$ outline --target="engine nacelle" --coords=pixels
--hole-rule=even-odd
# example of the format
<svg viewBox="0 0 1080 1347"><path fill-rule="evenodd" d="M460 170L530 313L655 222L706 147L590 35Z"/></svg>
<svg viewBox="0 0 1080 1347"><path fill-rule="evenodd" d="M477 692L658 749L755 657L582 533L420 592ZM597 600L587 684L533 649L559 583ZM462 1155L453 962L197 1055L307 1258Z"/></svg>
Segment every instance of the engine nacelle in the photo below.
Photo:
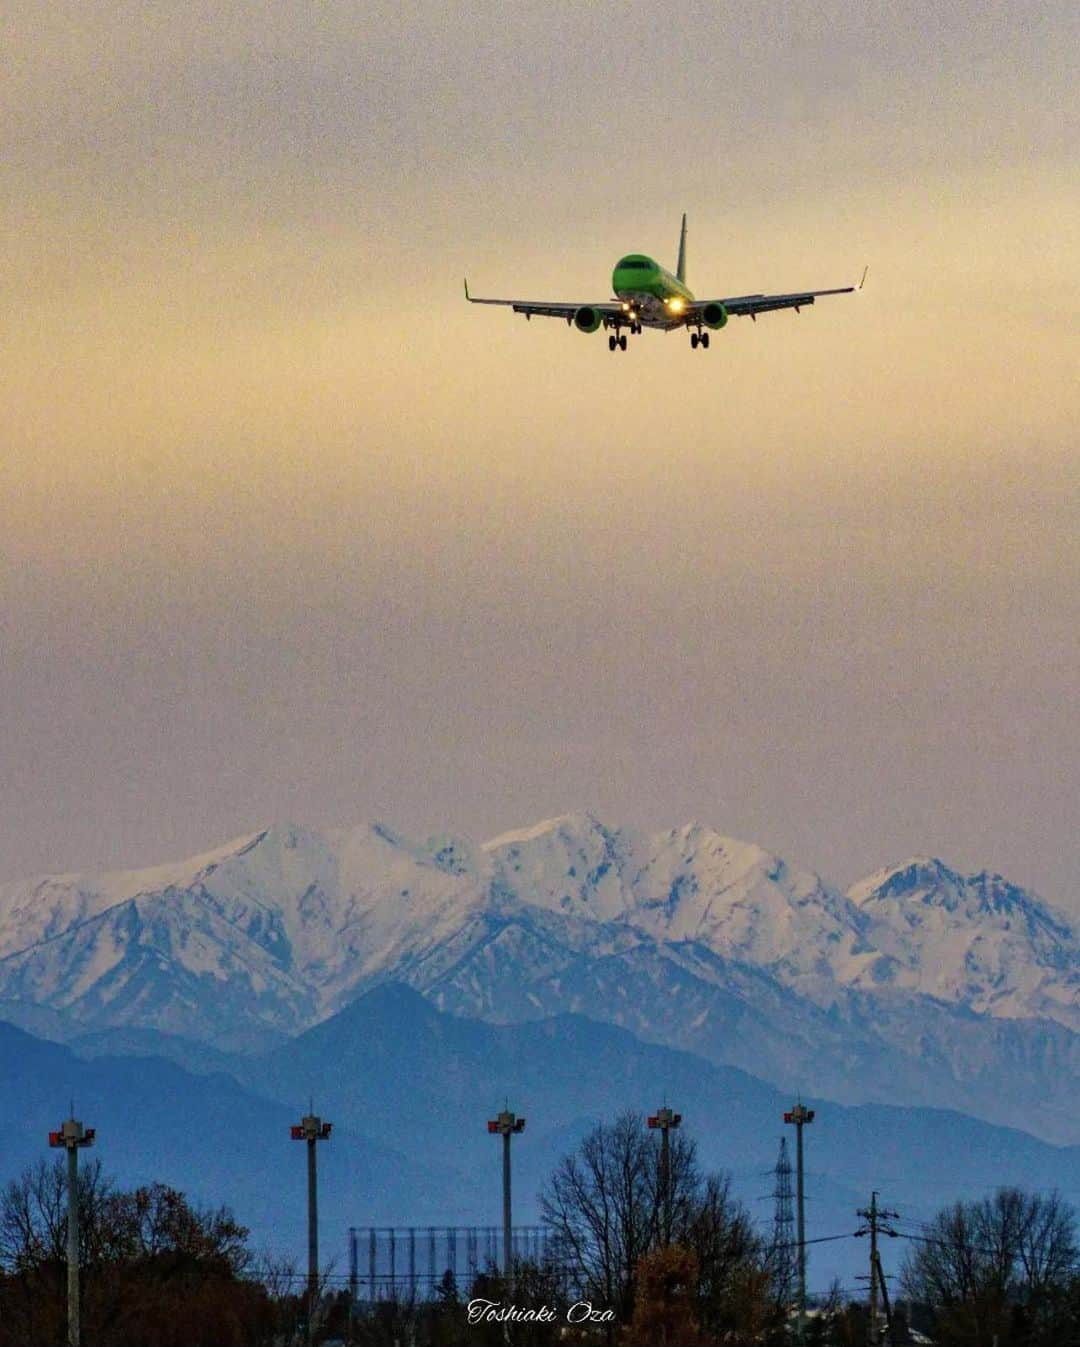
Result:
<svg viewBox="0 0 1080 1347"><path fill-rule="evenodd" d="M603 321L603 314L597 309L590 306L582 306L574 313L574 323L579 330L586 333L595 332L601 325Z"/></svg>
<svg viewBox="0 0 1080 1347"><path fill-rule="evenodd" d="M713 302L705 305L702 311L702 322L711 329L716 330L723 328L728 320L728 313L722 304Z"/></svg>

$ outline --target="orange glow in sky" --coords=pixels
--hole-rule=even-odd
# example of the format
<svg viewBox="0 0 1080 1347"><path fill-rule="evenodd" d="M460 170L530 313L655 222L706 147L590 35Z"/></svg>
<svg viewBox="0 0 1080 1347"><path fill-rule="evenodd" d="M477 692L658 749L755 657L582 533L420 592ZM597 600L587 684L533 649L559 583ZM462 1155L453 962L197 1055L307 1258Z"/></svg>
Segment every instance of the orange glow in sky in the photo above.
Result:
<svg viewBox="0 0 1080 1347"><path fill-rule="evenodd" d="M650 827L695 817L793 856L841 883L914 851L999 870L1080 912L1077 836L1078 466L1077 8L1073 5L855 2L748 8L653 4L252 6L227 0L156 11L117 0L39 6L12 0L0 116L5 221L0 480L0 682L5 764L0 794L5 873L162 860L286 816L321 825L382 816L409 832L458 829L482 836L576 808ZM480 294L602 301L616 257L639 250L672 267L681 212L689 212L689 285L703 297L850 284L871 264L865 293L729 325L691 357L684 334L646 334L615 359L599 335L464 304L461 276Z"/></svg>

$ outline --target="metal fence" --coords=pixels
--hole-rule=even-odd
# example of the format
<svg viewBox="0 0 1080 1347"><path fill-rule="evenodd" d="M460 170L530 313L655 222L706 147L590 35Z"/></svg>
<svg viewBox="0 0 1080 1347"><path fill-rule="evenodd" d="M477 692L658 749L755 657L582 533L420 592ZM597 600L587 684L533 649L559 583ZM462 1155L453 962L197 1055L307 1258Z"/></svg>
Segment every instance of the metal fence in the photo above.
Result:
<svg viewBox="0 0 1080 1347"><path fill-rule="evenodd" d="M502 1226L411 1227L349 1227L349 1287L353 1303L387 1300L425 1301L435 1298L448 1273L458 1288L468 1289L478 1274L501 1266ZM549 1230L543 1225L515 1226L512 1231L513 1259L538 1263L544 1262L548 1251Z"/></svg>

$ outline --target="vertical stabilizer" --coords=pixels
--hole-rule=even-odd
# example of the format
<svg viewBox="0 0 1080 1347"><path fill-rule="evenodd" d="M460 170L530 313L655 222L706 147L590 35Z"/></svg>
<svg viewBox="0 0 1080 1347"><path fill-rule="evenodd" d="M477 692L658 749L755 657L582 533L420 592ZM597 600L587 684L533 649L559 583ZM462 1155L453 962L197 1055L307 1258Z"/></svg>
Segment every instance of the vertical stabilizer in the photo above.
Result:
<svg viewBox="0 0 1080 1347"><path fill-rule="evenodd" d="M686 250L687 218L685 212L682 218L682 222L679 246L677 268L676 274L679 281L685 283L686 279Z"/></svg>

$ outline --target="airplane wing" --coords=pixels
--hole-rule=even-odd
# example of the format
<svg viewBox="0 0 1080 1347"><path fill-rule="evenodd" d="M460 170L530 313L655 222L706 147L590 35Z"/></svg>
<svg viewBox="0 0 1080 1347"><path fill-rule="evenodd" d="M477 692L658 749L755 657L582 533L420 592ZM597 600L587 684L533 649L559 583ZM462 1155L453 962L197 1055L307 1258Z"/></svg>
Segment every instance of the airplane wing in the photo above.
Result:
<svg viewBox="0 0 1080 1347"><path fill-rule="evenodd" d="M586 301L570 302L557 302L529 301L494 298L478 298L470 294L466 280L465 285L465 297L470 303L509 306L516 313L524 314L528 320L533 316L562 318L568 323L572 323L575 315L583 308L594 310L603 319L623 316L622 306L619 302L610 300L599 302Z"/></svg>
<svg viewBox="0 0 1080 1347"><path fill-rule="evenodd" d="M759 313L791 308L797 311L803 307L813 304L818 297L862 291L869 268L865 268L859 283L851 286L797 293L771 295L755 294L712 300L696 300L685 309L687 323L696 322L707 307L721 305L729 316L749 316L754 320Z"/></svg>

